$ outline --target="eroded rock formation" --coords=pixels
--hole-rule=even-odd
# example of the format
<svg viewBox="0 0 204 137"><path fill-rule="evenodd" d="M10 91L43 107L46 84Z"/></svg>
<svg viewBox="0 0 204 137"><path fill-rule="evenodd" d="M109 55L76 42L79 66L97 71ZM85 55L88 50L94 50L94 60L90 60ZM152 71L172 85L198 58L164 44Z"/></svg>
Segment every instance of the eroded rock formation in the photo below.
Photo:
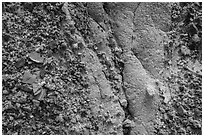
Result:
<svg viewBox="0 0 204 137"><path fill-rule="evenodd" d="M158 80L162 82L162 76L158 74L163 68L164 51L163 44L166 37L165 33L168 29L170 19L170 15L168 9L168 4L154 3L88 3L86 7L89 7L88 12L90 16L89 23L90 29L93 34L91 38L95 46L92 50L86 46L83 60L86 64L88 70L90 83L91 84L90 88L93 106L93 110L96 114L104 116L108 114L110 118L110 124L102 124L98 134L110 134L115 132L115 134L123 134L122 125L125 120L130 119L133 123L130 127L130 134L154 134L154 129L153 122L157 109L159 100L158 95L159 89L157 86L156 81ZM109 73L115 72L119 77L119 86L118 91L111 87L111 83L114 82L108 79L106 73L104 73L104 68ZM123 70L119 70L116 68L117 64L113 61L114 57L118 52L119 56L123 63ZM121 106L120 100L123 100L127 101L128 106ZM125 117L125 113L123 109L127 109L131 116L132 117ZM106 61L102 64L99 58Z"/></svg>
<svg viewBox="0 0 204 137"><path fill-rule="evenodd" d="M78 2L66 3L62 2L50 3L31 2L27 3L3 2L2 7L2 127L2 132L7 135L16 134L29 134L91 135L117 135L188 134L201 134L202 124L202 71L201 67L202 19L202 3L172 3L112 2Z"/></svg>
<svg viewBox="0 0 204 137"><path fill-rule="evenodd" d="M170 15L168 9L168 3L164 4L158 3L87 3L89 17L87 20L91 34L89 38L89 43L86 42L80 31L77 32L76 41L82 40L84 47L81 52L81 59L86 65L90 86L89 86L92 105L92 110L94 114L99 116L100 122L98 131L94 134L124 134L124 132L129 132L125 134L154 134L154 122L158 107L159 100L158 93L159 92L158 81L162 83L163 82L162 77L159 73L163 68L164 50L164 42L167 37L165 33L168 29L170 20ZM77 11L77 7L73 7L66 3L63 8L67 16L67 23L70 24L75 17L73 11ZM118 60L122 64L118 65ZM128 131L123 130L128 129Z"/></svg>

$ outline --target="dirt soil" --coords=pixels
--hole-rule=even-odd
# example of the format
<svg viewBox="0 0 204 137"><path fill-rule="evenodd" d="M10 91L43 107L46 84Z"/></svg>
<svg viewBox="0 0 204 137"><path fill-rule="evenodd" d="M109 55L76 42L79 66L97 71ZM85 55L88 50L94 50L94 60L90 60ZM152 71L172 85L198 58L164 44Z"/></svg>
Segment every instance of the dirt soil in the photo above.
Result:
<svg viewBox="0 0 204 137"><path fill-rule="evenodd" d="M82 3L78 2L68 3L45 3L36 2L32 3L2 3L2 10L2 127L2 134L7 135L125 135L147 135L160 134L164 135L175 134L201 134L202 122L202 97L201 86L202 74L194 73L188 70L180 70L177 66L171 67L166 67L164 62L167 59L165 46L167 45L170 39L168 34L171 28L172 19L171 16L171 3L143 3L139 2L131 3L99 3ZM175 73L181 84L175 83L175 79L169 77ZM198 69L202 70L201 63L197 63ZM195 65L195 61L189 66Z"/></svg>

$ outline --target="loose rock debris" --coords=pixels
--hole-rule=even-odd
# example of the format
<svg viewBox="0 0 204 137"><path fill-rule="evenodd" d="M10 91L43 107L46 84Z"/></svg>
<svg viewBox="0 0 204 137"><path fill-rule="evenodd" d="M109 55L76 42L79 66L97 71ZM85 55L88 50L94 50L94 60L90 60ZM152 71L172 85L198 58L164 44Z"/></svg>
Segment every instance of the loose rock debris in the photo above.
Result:
<svg viewBox="0 0 204 137"><path fill-rule="evenodd" d="M129 3L109 2L85 3L75 2L71 3L57 2L23 2L2 2L2 9L2 131L4 135L111 135L150 135L154 134L163 135L177 135L202 134L202 89L201 85L202 73L201 45L202 41L202 3L178 3L151 3L135 2Z"/></svg>

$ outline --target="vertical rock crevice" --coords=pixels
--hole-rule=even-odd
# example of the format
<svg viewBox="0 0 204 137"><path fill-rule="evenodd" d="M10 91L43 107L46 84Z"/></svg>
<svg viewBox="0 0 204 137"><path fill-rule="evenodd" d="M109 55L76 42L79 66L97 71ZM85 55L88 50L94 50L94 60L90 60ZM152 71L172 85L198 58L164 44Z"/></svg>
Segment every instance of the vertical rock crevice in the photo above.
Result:
<svg viewBox="0 0 204 137"><path fill-rule="evenodd" d="M123 81L123 87L126 97L128 101L128 111L133 117L134 124L133 128L129 129L129 134L154 134L154 127L152 126L155 115L157 113L157 109L159 101L158 96L158 90L156 84L158 72L163 66L162 54L163 50L163 45L159 45L163 38L164 33L155 27L154 22L150 20L152 20L152 12L148 9L156 4L138 3L137 2L137 6L132 6L135 8L131 8L131 4L119 3L108 5L106 2L106 11L110 11L109 16L113 22L112 29L113 33L116 38L118 44L122 49L122 59L124 63L124 69L122 73ZM143 30L151 26L148 31L154 35L150 35ZM155 34L161 37L161 39L156 39ZM143 56L147 56L150 58L140 58ZM148 45L155 46L157 46L149 48ZM151 64L152 69L147 67ZM111 7L113 8L108 10L107 7ZM137 56L134 55L139 54L139 60ZM157 8L158 12L163 12L161 11ZM142 15L146 17L138 17ZM151 22L147 23L147 19ZM118 12L120 8L123 9ZM154 65L160 66L158 67ZM136 9L138 12L137 14ZM147 68L147 70L144 69Z"/></svg>
<svg viewBox="0 0 204 137"><path fill-rule="evenodd" d="M162 39L163 32L155 27L151 11L153 5L145 3L86 3L90 7L87 12L90 16L89 23L89 28L92 35L90 36L91 46L87 46L84 56L83 61L86 65L91 83L90 90L93 103L93 112L101 111L98 113L103 117L108 114L111 118L110 119L112 124L102 124L103 126L99 129L99 133L104 134L109 134L114 132L118 134L154 134L154 130L153 123L159 102L158 95L158 90L155 83L158 77L157 69L161 69L163 47L159 44ZM117 62L113 62L115 56L118 56L123 63L122 69L117 69ZM118 81L116 82L114 77L118 77ZM120 114L116 113L119 109ZM140 16L144 14L144 18ZM156 36L160 36L159 40ZM142 58L146 56L149 58ZM150 67L147 65L153 65Z"/></svg>

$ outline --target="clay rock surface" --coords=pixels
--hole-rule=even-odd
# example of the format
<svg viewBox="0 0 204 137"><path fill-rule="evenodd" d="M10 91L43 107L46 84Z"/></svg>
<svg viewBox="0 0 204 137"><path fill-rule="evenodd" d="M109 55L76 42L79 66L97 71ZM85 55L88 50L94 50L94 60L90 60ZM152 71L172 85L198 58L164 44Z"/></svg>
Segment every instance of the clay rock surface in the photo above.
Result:
<svg viewBox="0 0 204 137"><path fill-rule="evenodd" d="M163 42L166 37L165 32L161 30L167 27L170 20L170 16L167 10L166 13L167 5L162 5L158 3L139 3L134 10L129 4L121 4L121 3L114 7L118 8L113 9L110 15L115 22L116 26L113 26L114 33L118 43L123 49L124 70L123 71L123 81L125 92L129 105L128 109L134 118L133 118L136 124L132 131L135 134L153 134L152 122L157 111L158 101L159 103L157 94L158 90L156 87L155 80L157 78L161 80L163 79L159 76L159 72L163 67ZM149 84L153 88L152 91L148 91ZM120 5L123 10L119 12ZM163 20L166 22L161 22Z"/></svg>
<svg viewBox="0 0 204 137"><path fill-rule="evenodd" d="M97 126L98 124L98 130L91 134L123 134L122 126L122 122L125 116L124 112L121 106L120 106L118 98L113 94L114 90L111 87L109 82L106 78L102 68L103 68L102 64L101 64L97 55L97 52L95 52L91 49L87 48L86 44L85 47L82 52L83 56L81 57L81 61L85 64L88 75L91 104L92 112L96 117L98 121ZM93 20L89 23L93 25L92 26L91 30L96 33L98 31L98 35L94 34L95 37L92 38L93 41L96 42L96 40L102 41L106 38L105 34L97 30L98 23ZM77 42L81 40L82 43L86 43L82 40L84 39L80 34L80 32L77 32L79 36L75 37ZM99 49L102 50L107 47L105 47L100 49L97 44L95 49ZM70 14L68 10L66 10L65 14L69 15Z"/></svg>
<svg viewBox="0 0 204 137"><path fill-rule="evenodd" d="M129 134L154 134L154 125L153 125L159 102L157 85L155 83L156 79L162 81L162 77L159 75L159 71L163 68L164 51L163 44L166 38L165 31L168 31L168 27L170 20L170 14L168 10L168 4L154 3L87 3L89 18L86 23L89 23L89 30L91 33L89 41L93 42L90 44L85 43L85 38L78 32L80 38L85 44L85 48L82 55L81 60L85 63L88 75L90 95L92 107L92 112L98 117L98 130L93 134L124 134L123 121L127 121L131 116L131 128L129 128ZM122 69L119 69L116 61L115 63L115 56L121 59L123 63ZM74 15L70 10L64 10L67 12L67 16ZM120 77L120 80L110 77L114 75ZM117 83L117 88L113 87L114 83ZM123 102L127 101L127 104L121 103L123 99Z"/></svg>
<svg viewBox="0 0 204 137"><path fill-rule="evenodd" d="M90 95L92 99L93 108L92 110L95 115L98 115L104 117L108 117L107 119L103 119L97 124L101 124L99 131L97 134L123 134L122 127L122 122L125 116L124 112L120 105L118 101L119 101L113 93L113 91L111 87L102 70L102 67L96 55L93 51L87 50L86 53L85 58L82 60L88 64L86 64L88 72L90 83Z"/></svg>
<svg viewBox="0 0 204 137"><path fill-rule="evenodd" d="M172 74L182 72L177 67L179 56L175 56L172 52L170 44L170 40L173 34L169 33L170 27L174 23L171 17L173 13L172 3L138 2L62 2L57 3L3 3L3 52L2 56L3 60L3 101L2 110L3 118L2 122L3 128L3 134L49 134L82 135L140 135L169 134L177 134L184 133L184 128L190 128L189 132L194 128L203 126L192 119L185 116L195 117L198 108L190 109L203 102L196 98L192 98L191 93L194 87L199 87L199 83L193 82L183 87L184 83L177 81L177 77L171 81ZM189 62L185 69L200 76L200 63ZM186 82L182 77L192 79L190 74L186 75L181 73L181 80ZM190 55L190 51L182 48L181 53L186 55ZM172 83L181 83L174 89ZM201 97L200 92L195 92L196 97ZM166 68L168 63L175 67ZM174 94L175 91L184 92L180 94ZM177 121L185 124L177 126ZM189 85L189 89L189 93L185 91ZM190 107L185 108L185 104L189 104ZM199 43L199 37L194 39ZM185 102L183 107L181 101ZM190 114L185 110L189 109Z"/></svg>
<svg viewBox="0 0 204 137"><path fill-rule="evenodd" d="M159 75L159 70L160 72L163 68L164 56L164 44L168 39L168 38L165 33L165 32L169 30L170 21L170 10L168 7L168 3L141 3L141 4L138 8L135 14L134 21L135 26L134 31L135 38L134 40L133 51L134 53L141 62L145 69L149 71L153 76L159 79L161 79L161 75Z"/></svg>

